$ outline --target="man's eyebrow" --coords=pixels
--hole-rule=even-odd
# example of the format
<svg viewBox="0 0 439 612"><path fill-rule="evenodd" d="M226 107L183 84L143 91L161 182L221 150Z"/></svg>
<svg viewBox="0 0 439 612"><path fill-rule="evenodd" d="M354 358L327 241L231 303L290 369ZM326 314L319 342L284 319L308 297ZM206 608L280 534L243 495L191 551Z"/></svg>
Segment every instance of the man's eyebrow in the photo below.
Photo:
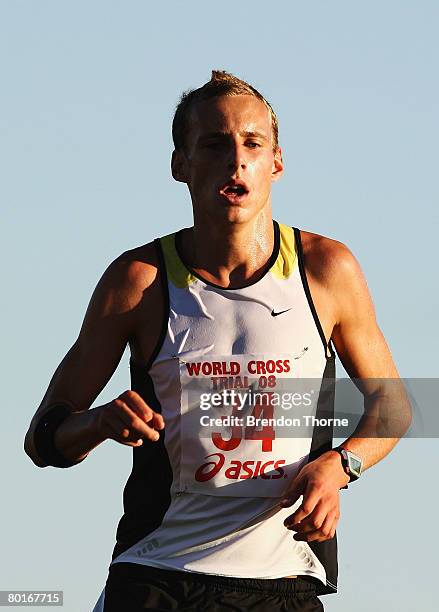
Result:
<svg viewBox="0 0 439 612"><path fill-rule="evenodd" d="M241 133L242 136L248 138L259 138L263 140L268 141L269 140L265 133L258 131L246 131ZM200 135L200 140L203 140L213 138L225 138L229 135L227 132L218 131L214 132L211 132Z"/></svg>
<svg viewBox="0 0 439 612"><path fill-rule="evenodd" d="M247 132L243 132L242 135L248 138L259 138L263 140L268 141L268 139L265 133L258 131L245 131Z"/></svg>

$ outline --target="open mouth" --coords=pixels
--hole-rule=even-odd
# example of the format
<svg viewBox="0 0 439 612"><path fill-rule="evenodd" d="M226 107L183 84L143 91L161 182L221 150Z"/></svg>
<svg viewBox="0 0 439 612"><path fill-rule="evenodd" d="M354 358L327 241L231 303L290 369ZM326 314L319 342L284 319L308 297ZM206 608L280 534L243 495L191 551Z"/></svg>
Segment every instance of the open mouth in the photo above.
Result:
<svg viewBox="0 0 439 612"><path fill-rule="evenodd" d="M242 199L247 195L248 195L249 191L245 184L236 182L232 182L225 185L220 191L221 195L223 195L228 199L232 201L236 201Z"/></svg>
<svg viewBox="0 0 439 612"><path fill-rule="evenodd" d="M229 186L223 191L227 194L231 194L240 196L246 193L248 193L247 192L243 186Z"/></svg>

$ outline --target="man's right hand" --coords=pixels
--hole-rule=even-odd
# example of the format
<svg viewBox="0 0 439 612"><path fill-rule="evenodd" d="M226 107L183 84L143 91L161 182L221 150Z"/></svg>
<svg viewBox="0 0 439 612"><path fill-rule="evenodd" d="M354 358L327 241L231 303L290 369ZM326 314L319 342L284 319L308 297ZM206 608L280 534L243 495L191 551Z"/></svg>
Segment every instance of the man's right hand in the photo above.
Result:
<svg viewBox="0 0 439 612"><path fill-rule="evenodd" d="M95 408L96 426L99 437L103 439L112 439L119 443L133 447L137 447L143 445L143 439L154 442L159 439L159 431L164 429L165 424L162 415L151 409L137 392L128 389L117 398L106 404Z"/></svg>
<svg viewBox="0 0 439 612"><path fill-rule="evenodd" d="M139 394L131 390L127 390L116 399L106 404L84 411L74 412L60 424L55 433L54 441L57 449L66 459L77 462L85 458L90 451L107 439L112 439L119 443L133 447L138 447L142 445L144 440L155 443L159 438L159 431L165 427L163 417L148 406Z"/></svg>

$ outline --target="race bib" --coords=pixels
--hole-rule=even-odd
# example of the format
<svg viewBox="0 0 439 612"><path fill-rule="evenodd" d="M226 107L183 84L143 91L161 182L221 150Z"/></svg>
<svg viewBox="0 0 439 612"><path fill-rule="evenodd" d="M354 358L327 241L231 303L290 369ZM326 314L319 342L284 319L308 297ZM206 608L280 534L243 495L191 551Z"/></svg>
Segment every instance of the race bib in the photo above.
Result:
<svg viewBox="0 0 439 612"><path fill-rule="evenodd" d="M313 430L312 418L315 413L319 389L314 387L317 381L303 380L300 375L300 359L290 354L251 355L185 357L179 359L181 391L181 442L180 491L190 491L212 495L246 497L281 497L306 461L310 450Z"/></svg>

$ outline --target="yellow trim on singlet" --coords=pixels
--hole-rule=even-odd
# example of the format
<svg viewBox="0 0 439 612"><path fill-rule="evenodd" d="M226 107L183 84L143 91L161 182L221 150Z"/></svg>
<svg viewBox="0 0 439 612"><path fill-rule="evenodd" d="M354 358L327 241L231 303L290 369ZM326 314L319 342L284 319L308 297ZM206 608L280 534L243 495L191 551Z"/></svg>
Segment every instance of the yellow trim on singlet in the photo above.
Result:
<svg viewBox="0 0 439 612"><path fill-rule="evenodd" d="M185 267L178 254L175 245L175 232L160 238L162 248L168 277L177 288L186 288L198 279ZM275 277L281 279L287 279L291 274L298 263L297 255L295 247L295 239L292 227L279 223L280 237L280 246L278 255L275 262L269 271Z"/></svg>
<svg viewBox="0 0 439 612"><path fill-rule="evenodd" d="M185 288L198 279L184 266L177 252L175 245L175 233L172 233L160 238L160 241L165 261L167 276L177 288Z"/></svg>
<svg viewBox="0 0 439 612"><path fill-rule="evenodd" d="M280 235L280 246L278 256L270 271L274 276L281 279L285 279L289 277L297 265L298 261L295 245L295 239L292 227L279 223Z"/></svg>

